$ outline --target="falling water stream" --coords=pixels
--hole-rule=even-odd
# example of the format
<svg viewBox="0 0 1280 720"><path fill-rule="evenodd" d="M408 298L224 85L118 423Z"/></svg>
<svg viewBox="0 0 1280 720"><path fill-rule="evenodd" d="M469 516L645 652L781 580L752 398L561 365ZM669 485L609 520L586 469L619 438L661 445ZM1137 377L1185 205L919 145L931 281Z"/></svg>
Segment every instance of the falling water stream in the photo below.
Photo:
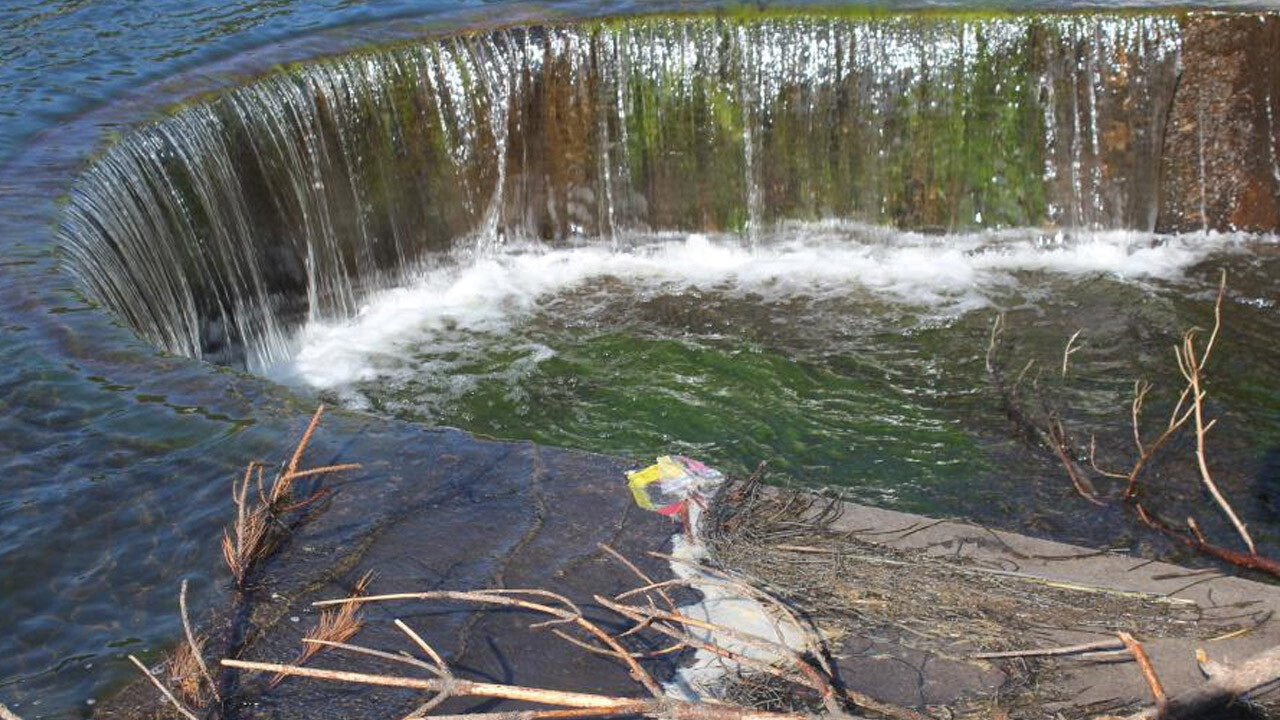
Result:
<svg viewBox="0 0 1280 720"><path fill-rule="evenodd" d="M1055 224L1072 229L1155 229L1161 128L1171 99L1180 31L1176 17L1155 15L967 20L913 16L859 19L794 16L767 20L665 19L485 32L346 57L276 74L143 129L111 148L77 186L63 233L75 271L87 287L152 342L172 352L262 370L292 354L291 334L303 319L351 317L371 290L397 286L441 252L461 244L482 255L508 240L606 239L618 229L738 231L750 240L780 220L850 218L931 232ZM1124 138L1103 138L1101 128L1125 126Z"/></svg>
<svg viewBox="0 0 1280 720"><path fill-rule="evenodd" d="M208 93L172 88L30 131L2 177L17 193L0 210L11 247L3 289L7 472L0 616L14 627L12 652L0 660L0 692L26 704L27 716L79 714L123 677L122 649L156 652L174 637L171 581L189 573L199 589L220 583L210 536L225 518L226 471L274 447L317 398L344 406L329 452L407 453L425 427L450 426L481 434L643 459L678 450L740 474L766 459L779 476L875 504L1198 563L1113 510L1093 512L1076 497L1053 457L1019 435L985 368L993 321L1005 317L1003 356L1041 396L1059 402L1064 424L1108 466L1132 462L1128 406L1135 379L1152 380L1151 417L1166 413L1180 383L1171 348L1185 328L1210 325L1221 270L1228 275L1223 334L1210 370L1214 465L1263 549L1280 550L1280 363L1271 347L1280 331L1280 244L1275 235L1216 221L1213 114L1172 130L1199 21L1173 11L1024 14L781 11L548 21L551 10L522 8L518 23L428 16L424 27L385 20L374 29L307 45L315 28L362 20L336 8L248 24L242 49L291 32L301 39L248 64L250 77L195 71ZM1151 492L1173 516L1197 511L1208 532L1226 532L1207 511L1190 467L1174 460L1153 469ZM1269 93L1255 115L1266 125L1265 191L1280 196L1274 101ZM1168 155L1175 131L1195 139L1192 181ZM572 16L635 15L639 7L567 4ZM1079 351L1063 362L1064 343L1079 330ZM1280 17L1264 13L1246 20L1271 29Z"/></svg>

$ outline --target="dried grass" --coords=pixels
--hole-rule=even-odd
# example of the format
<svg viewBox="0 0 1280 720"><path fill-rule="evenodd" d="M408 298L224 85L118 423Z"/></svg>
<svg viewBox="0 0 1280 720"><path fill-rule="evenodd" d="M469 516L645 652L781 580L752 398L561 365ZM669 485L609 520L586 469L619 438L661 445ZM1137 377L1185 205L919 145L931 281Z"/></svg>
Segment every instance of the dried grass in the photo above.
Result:
<svg viewBox="0 0 1280 720"><path fill-rule="evenodd" d="M181 643L172 653L166 667L167 684L186 705L194 707L204 707L212 698L211 688L204 676L198 654L203 652L206 639L204 635L196 635L194 649L190 643Z"/></svg>
<svg viewBox="0 0 1280 720"><path fill-rule="evenodd" d="M309 497L299 502L294 501L293 492L294 484L300 479L361 468L357 463L335 464L306 469L299 468L303 456L319 424L326 407L322 403L312 416L287 464L274 478L269 489L265 488L262 462L250 462L238 483L233 483L232 497L236 510L236 518L231 528L223 531L222 546L224 560L238 587L243 588L248 574L254 565L269 553L271 529L274 520L314 502L325 495L325 490L318 490ZM257 502L250 500L249 494L256 476Z"/></svg>
<svg viewBox="0 0 1280 720"><path fill-rule="evenodd" d="M332 644L342 644L357 634L363 625L358 614L359 605L355 603L345 603L332 608L321 609L317 624L303 637L303 648L292 664L302 665ZM374 575L373 571L368 571L357 581L347 599L356 599L365 595ZM279 684L286 676L278 673L271 681L272 686Z"/></svg>

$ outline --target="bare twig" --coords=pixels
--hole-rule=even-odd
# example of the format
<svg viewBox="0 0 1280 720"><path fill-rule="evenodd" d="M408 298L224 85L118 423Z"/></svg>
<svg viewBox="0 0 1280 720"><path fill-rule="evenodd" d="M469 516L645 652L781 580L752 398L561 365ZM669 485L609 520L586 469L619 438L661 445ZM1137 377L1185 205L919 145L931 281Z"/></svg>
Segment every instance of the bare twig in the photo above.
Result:
<svg viewBox="0 0 1280 720"><path fill-rule="evenodd" d="M1124 474L1105 470L1099 467L1096 458L1096 436L1090 435L1089 454L1090 467L1096 472L1101 475L1115 479L1125 479L1128 477Z"/></svg>
<svg viewBox="0 0 1280 720"><path fill-rule="evenodd" d="M1192 549L1236 566L1269 574L1280 578L1280 561L1258 554L1240 552L1204 541L1203 536L1190 535L1176 530L1163 521L1148 512L1139 504L1135 504L1134 509L1140 520L1146 525L1182 542Z"/></svg>
<svg viewBox="0 0 1280 720"><path fill-rule="evenodd" d="M447 665L439 653L417 633L401 620L397 618L392 622L405 634L421 649L431 658L437 670L447 677L452 675Z"/></svg>
<svg viewBox="0 0 1280 720"><path fill-rule="evenodd" d="M1003 333L1005 321L1005 317L1004 313L999 313L993 323L986 354L986 368L988 373L993 373L995 370L994 358L998 350Z"/></svg>
<svg viewBox="0 0 1280 720"><path fill-rule="evenodd" d="M443 676L435 666L412 656L382 651L371 648L341 642L304 638L301 642L362 654L408 665L426 670L439 677Z"/></svg>
<svg viewBox="0 0 1280 720"><path fill-rule="evenodd" d="M163 695L180 713L190 720L200 720L197 716L180 702L169 689L162 684L134 655L130 654L128 658L141 672Z"/></svg>
<svg viewBox="0 0 1280 720"><path fill-rule="evenodd" d="M1055 419L1050 422L1048 434L1050 448L1064 468L1073 485L1080 496L1097 506L1106 505L1098 497L1095 489L1092 484L1082 472L1068 453L1069 446L1064 429L1059 421Z"/></svg>
<svg viewBox="0 0 1280 720"><path fill-rule="evenodd" d="M1168 697L1163 706L1158 705L1129 716L1128 720L1191 720L1229 706L1245 695L1280 682L1280 645L1266 650L1237 665L1228 666L1217 663L1211 663L1215 671L1206 682L1187 691Z"/></svg>
<svg viewBox="0 0 1280 720"><path fill-rule="evenodd" d="M591 708L577 709L534 710L461 714L457 715L442 715L434 716L434 720L556 720L591 717L607 717L645 714L646 704L641 702L630 706L621 706L607 710Z"/></svg>
<svg viewBox="0 0 1280 720"><path fill-rule="evenodd" d="M1203 401L1204 395L1201 389L1201 370L1203 366L1203 360L1197 363L1195 354L1194 333L1190 330L1184 337L1185 373L1189 379L1194 413L1196 442L1196 456L1202 481L1220 508L1233 525L1251 554L1257 554L1254 542L1243 523L1220 491L1208 468L1205 447L1205 440L1209 427L1205 424L1203 416ZM1205 360L1217 334L1217 324L1206 348Z"/></svg>
<svg viewBox="0 0 1280 720"><path fill-rule="evenodd" d="M328 474L361 468L360 463L343 463L333 465L323 466L302 471L293 472L289 476L291 480L296 480L317 475Z"/></svg>
<svg viewBox="0 0 1280 720"><path fill-rule="evenodd" d="M1152 387L1150 383L1144 380L1136 380L1134 384L1134 398L1131 404L1131 423L1135 445L1140 455L1144 455L1146 451L1141 438L1141 432L1140 419L1145 400Z"/></svg>
<svg viewBox="0 0 1280 720"><path fill-rule="evenodd" d="M616 550L606 544L601 543L599 547L626 567L649 587L655 591L672 612L677 612L677 607L671 598L662 587L655 585L653 579L641 570L631 561Z"/></svg>
<svg viewBox="0 0 1280 720"><path fill-rule="evenodd" d="M325 410L325 406L321 403L317 408L297 445L284 473L280 475L272 486L271 499L272 503L278 502L282 497L288 493L291 487L292 480L297 477L299 463L316 429Z"/></svg>
<svg viewBox="0 0 1280 720"><path fill-rule="evenodd" d="M1061 374L1064 379L1068 372L1070 356L1079 350L1079 347L1072 347L1083 331L1083 329L1078 329L1069 339L1064 349L1061 366Z"/></svg>
<svg viewBox="0 0 1280 720"><path fill-rule="evenodd" d="M444 591L393 594L316 602L315 606L321 606L344 603L382 602L404 600L441 600L515 607L552 616L559 622L576 624L610 648L627 667L631 676L656 698L664 695L659 685L614 638L583 617L581 612L572 602L560 595L546 591L530 589L490 589L482 591L466 592ZM512 596L518 594L551 598L566 605L568 610L526 600Z"/></svg>
<svg viewBox="0 0 1280 720"><path fill-rule="evenodd" d="M652 717L667 717L673 720L802 720L803 715L767 712L727 705L681 701L658 696L648 700L459 680L426 679L319 669L271 663L263 663L224 659L222 663L226 667L262 672L280 673L326 680L380 686L405 688L449 694L455 697L485 697L596 711L558 715L564 717L589 717L636 714ZM558 717L543 715L537 717Z"/></svg>
<svg viewBox="0 0 1280 720"><path fill-rule="evenodd" d="M620 703L632 703L635 699L497 684L435 678L416 678L315 668L282 664L223 659L220 663L227 667L295 676L379 686L397 687L435 692L448 692L456 696L475 696L497 698L571 707L610 707Z"/></svg>
<svg viewBox="0 0 1280 720"><path fill-rule="evenodd" d="M190 621L187 603L188 580L184 579L181 584L179 598L180 613L186 639L191 653L198 665L201 673L216 700L221 701L221 697L216 686L216 683L203 657L203 644L198 642Z"/></svg>
<svg viewBox="0 0 1280 720"><path fill-rule="evenodd" d="M1191 388L1184 389L1172 413L1165 429L1159 437L1152 443L1143 447L1140 437L1139 421L1145 397L1152 387L1146 383L1135 386L1135 398L1131 412L1135 439L1141 450L1139 457L1135 462L1128 475L1125 492L1123 496L1125 500L1130 500L1136 495L1140 473L1163 446L1186 424L1193 412L1192 408L1183 409Z"/></svg>
<svg viewBox="0 0 1280 720"><path fill-rule="evenodd" d="M1045 648L979 653L968 656L974 659L996 659L1058 656L1124 649L1125 644L1117 640L1106 640L1074 645Z"/></svg>
<svg viewBox="0 0 1280 720"><path fill-rule="evenodd" d="M1161 682L1143 646L1130 634L1126 632L1118 632L1117 637L1126 647L1137 663L1144 678L1150 689L1157 708L1163 708L1166 702L1166 695Z"/></svg>

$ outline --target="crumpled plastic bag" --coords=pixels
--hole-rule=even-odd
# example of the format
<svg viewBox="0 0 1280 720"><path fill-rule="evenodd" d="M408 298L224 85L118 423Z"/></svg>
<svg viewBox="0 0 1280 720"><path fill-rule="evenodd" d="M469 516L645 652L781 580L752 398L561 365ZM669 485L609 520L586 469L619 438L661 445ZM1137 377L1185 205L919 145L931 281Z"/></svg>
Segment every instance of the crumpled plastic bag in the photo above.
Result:
<svg viewBox="0 0 1280 720"><path fill-rule="evenodd" d="M643 509L670 516L681 513L690 501L703 505L703 498L724 480L724 476L718 471L696 460L677 455L658 457L656 463L643 469L627 473L628 485L637 504Z"/></svg>

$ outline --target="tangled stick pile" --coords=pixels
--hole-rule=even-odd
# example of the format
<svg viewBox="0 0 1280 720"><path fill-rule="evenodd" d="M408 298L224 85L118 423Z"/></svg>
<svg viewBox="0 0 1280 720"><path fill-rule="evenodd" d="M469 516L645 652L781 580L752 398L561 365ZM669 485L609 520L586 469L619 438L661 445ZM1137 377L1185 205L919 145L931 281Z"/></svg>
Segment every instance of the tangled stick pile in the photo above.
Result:
<svg viewBox="0 0 1280 720"><path fill-rule="evenodd" d="M1188 598L1052 580L959 557L950 548L902 550L874 538L888 528L850 528L840 515L850 506L806 492L784 491L757 481L727 485L712 504L705 538L714 556L778 597L815 628L834 653L848 652L869 638L889 638L872 651L900 664L912 657L926 657L925 663L1000 668L1006 673L993 694L972 694L937 710L942 718L1045 718L1081 720L1123 717L1138 719L1201 717L1251 696L1249 711L1275 712L1280 706L1260 696L1280 683L1280 647L1272 649L1230 667L1199 658L1207 683L1165 690L1139 637L1148 640L1182 640L1194 647L1250 633L1271 620L1271 612L1249 615L1234 606L1217 618ZM1113 672L1141 674L1153 693L1150 706L1122 701L1087 705L1055 688L1061 661L1105 664ZM757 678L742 677L735 696L768 697L768 684L761 686ZM1053 642L1056 633L1069 629L1102 639L1069 645ZM1107 552L1046 558L1070 563ZM907 649L897 657L885 653L891 644ZM905 535L932 527L928 524L906 529ZM1000 536L987 530L986 540L1001 542Z"/></svg>

